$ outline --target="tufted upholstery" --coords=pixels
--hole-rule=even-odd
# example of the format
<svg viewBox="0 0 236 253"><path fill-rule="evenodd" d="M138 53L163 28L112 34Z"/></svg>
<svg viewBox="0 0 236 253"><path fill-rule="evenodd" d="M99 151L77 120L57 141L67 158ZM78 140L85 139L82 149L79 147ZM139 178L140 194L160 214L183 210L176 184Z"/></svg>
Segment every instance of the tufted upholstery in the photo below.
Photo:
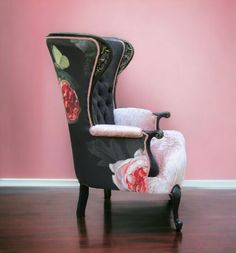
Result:
<svg viewBox="0 0 236 253"><path fill-rule="evenodd" d="M113 59L111 63L105 71L100 79L96 83L93 89L92 96L92 115L94 124L114 124L114 117L113 113L114 105L114 88L117 76L117 68L123 56L124 50L124 42L117 40L113 40L112 38L106 39L106 40L113 49Z"/></svg>
<svg viewBox="0 0 236 253"><path fill-rule="evenodd" d="M113 90L111 84L110 84L102 77L101 79L97 81L95 88L94 86L93 94L92 105L93 119L95 124L114 124L113 109L114 109L113 100Z"/></svg>

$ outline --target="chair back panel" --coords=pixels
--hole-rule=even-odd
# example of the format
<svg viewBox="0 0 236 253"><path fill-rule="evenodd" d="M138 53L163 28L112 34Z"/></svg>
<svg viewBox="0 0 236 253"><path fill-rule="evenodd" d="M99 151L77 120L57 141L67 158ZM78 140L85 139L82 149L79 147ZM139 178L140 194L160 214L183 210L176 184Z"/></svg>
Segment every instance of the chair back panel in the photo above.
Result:
<svg viewBox="0 0 236 253"><path fill-rule="evenodd" d="M92 94L92 108L93 124L114 124L114 116L113 112L115 104L114 99L115 101L115 89L117 76L120 64L124 53L125 47L123 42L117 39L109 38L105 38L106 42L110 45L112 49L113 55L112 61L101 77L99 78L94 87Z"/></svg>
<svg viewBox="0 0 236 253"><path fill-rule="evenodd" d="M76 175L82 185L87 185L91 187L110 189L118 189L112 178L113 174L110 168L110 164L114 164L118 161L127 159L134 156L134 153L139 149L144 149L144 136L140 138L111 138L103 137L95 138L90 134L89 129L91 125L104 123L109 124L114 123L113 110L115 106L114 97L117 75L122 58L124 54L124 43L118 39L105 39L94 36L75 34L50 34L47 39L47 43L55 68L59 81L68 122L73 155L74 165Z"/></svg>

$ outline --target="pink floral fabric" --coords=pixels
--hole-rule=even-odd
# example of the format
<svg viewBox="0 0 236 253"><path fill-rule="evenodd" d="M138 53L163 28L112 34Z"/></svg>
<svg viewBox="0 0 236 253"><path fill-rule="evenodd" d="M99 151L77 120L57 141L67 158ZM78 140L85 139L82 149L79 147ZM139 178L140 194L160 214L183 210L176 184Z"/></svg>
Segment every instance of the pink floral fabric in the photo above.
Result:
<svg viewBox="0 0 236 253"><path fill-rule="evenodd" d="M159 165L160 171L158 176L151 178L151 177L147 179L148 191L150 193L169 193L176 184L182 186L183 181L187 162L186 158L186 154L185 141L184 136L178 131L170 130L166 130L168 131L164 131L164 137L160 140L153 138L151 142L151 150L153 154Z"/></svg>
<svg viewBox="0 0 236 253"><path fill-rule="evenodd" d="M181 186L184 179L184 174L186 166L186 158L185 141L183 135L177 131L164 131L164 137L160 139L153 138L151 142L151 150L155 158L159 165L160 171L157 177L148 177L150 168L149 163L149 159L146 153L141 149L136 151L133 158L119 161L109 165L110 169L114 173L113 177L113 181L120 190L125 190L129 191L153 193L170 193L173 187L177 184Z"/></svg>
<svg viewBox="0 0 236 253"><path fill-rule="evenodd" d="M113 181L120 190L125 190L137 192L146 192L147 190L147 184L146 180L148 175L150 166L149 165L149 160L145 152L144 153L142 149L138 149L135 153L133 158L128 159L119 161L113 164L110 164L109 167L114 174L113 177Z"/></svg>
<svg viewBox="0 0 236 253"><path fill-rule="evenodd" d="M71 87L68 81L66 80L61 80L60 85L61 87L64 104L65 109L67 118L69 123L73 123L73 122L77 121L78 118L81 110L78 98L76 93Z"/></svg>
<svg viewBox="0 0 236 253"><path fill-rule="evenodd" d="M137 108L117 108L115 109L114 110L114 117L115 123L116 125L135 126L145 130L155 130L156 128L156 119L157 117L149 110Z"/></svg>
<svg viewBox="0 0 236 253"><path fill-rule="evenodd" d="M96 136L115 137L136 138L139 138L143 136L143 132L141 128L130 126L113 125L109 124L98 124L98 125L91 126L89 130L91 135Z"/></svg>

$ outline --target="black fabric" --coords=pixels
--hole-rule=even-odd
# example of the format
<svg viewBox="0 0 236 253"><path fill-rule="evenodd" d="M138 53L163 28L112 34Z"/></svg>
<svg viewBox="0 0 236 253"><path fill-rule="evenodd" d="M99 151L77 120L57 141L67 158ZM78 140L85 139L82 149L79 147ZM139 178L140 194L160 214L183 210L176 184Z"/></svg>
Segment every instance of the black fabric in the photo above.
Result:
<svg viewBox="0 0 236 253"><path fill-rule="evenodd" d="M113 89L112 88L107 81L102 78L97 82L95 89L94 87L93 95L92 99L94 100L92 101L93 107L93 118L95 123L98 124L114 124L113 111L113 98L112 100L113 95L112 93Z"/></svg>
<svg viewBox="0 0 236 253"><path fill-rule="evenodd" d="M118 189L112 178L113 172L109 169L109 164L113 164L118 161L127 159L133 157L135 152L140 149L144 149L145 136L138 138L119 138L95 137L90 134L89 129L91 125L89 114L91 111L93 123L100 123L114 124L113 114L114 104L114 90L116 82L116 75L123 52L123 44L118 40L112 39L107 42L100 38L92 37L96 42L84 40L84 35L74 35L75 39L67 38L60 38L71 34L54 34L47 38L47 43L54 65L59 80L66 80L70 87L76 94L78 98L80 110L77 120L72 123L68 121L72 148L75 171L77 177L81 185L85 185L92 187L117 190ZM63 68L55 61L55 57L53 53L53 46L60 50L60 54L68 58L69 64L67 67ZM111 47L112 44L112 52L107 54L108 58L104 65L104 55ZM70 97L68 94L66 102L70 102ZM92 86L90 92L90 80L92 80ZM69 104L64 101L64 105Z"/></svg>
<svg viewBox="0 0 236 253"><path fill-rule="evenodd" d="M113 57L112 61L101 77L96 83L93 89L92 100L92 115L94 124L114 124L114 117L113 113L114 107L114 87L116 83L117 73L118 68L124 51L123 43L121 41L111 38L104 38L108 43L112 49Z"/></svg>

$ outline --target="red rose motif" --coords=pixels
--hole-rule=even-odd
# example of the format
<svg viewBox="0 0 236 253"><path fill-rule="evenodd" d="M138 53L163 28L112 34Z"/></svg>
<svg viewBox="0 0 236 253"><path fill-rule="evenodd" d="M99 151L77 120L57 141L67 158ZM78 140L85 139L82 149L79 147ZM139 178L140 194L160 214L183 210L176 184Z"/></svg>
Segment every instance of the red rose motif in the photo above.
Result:
<svg viewBox="0 0 236 253"><path fill-rule="evenodd" d="M139 192L146 192L147 190L147 178L150 167L149 166L149 161L146 154L140 149L135 152L134 157L135 158L131 158L124 160L120 160L113 164L110 164L109 166L111 170L114 174L112 177L113 181L120 190L125 190Z"/></svg>
<svg viewBox="0 0 236 253"><path fill-rule="evenodd" d="M140 168L136 168L136 170L128 176L126 178L126 182L128 186L128 189L137 192L146 192L146 187L145 178L147 177L147 173L145 172L145 168L141 167Z"/></svg>
<svg viewBox="0 0 236 253"><path fill-rule="evenodd" d="M81 111L79 101L76 93L71 87L68 81L64 80L63 79L60 83L61 87L64 104L65 109L67 118L69 123L73 123L74 122L78 119L80 111Z"/></svg>

